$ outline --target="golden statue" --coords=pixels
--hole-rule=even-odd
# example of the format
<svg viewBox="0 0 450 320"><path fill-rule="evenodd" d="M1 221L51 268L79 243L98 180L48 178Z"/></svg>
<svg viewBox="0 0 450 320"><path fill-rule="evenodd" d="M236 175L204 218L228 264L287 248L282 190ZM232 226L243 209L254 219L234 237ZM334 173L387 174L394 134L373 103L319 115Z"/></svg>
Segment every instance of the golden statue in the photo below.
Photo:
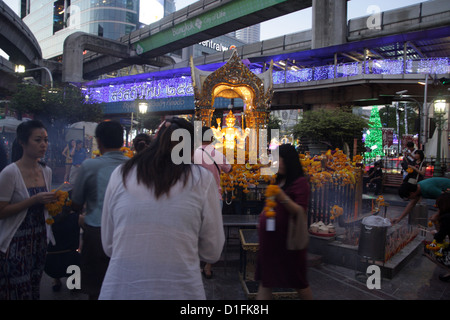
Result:
<svg viewBox="0 0 450 320"><path fill-rule="evenodd" d="M236 143L236 139L238 143L237 147L241 149L245 149L245 138L250 134L250 129L246 128L242 134L238 129L234 127L236 119L231 110L225 118L226 122L226 127L222 129L221 126L221 122L220 118L216 118L217 124L217 128L211 127L214 137L218 141L215 145L216 148L222 148L234 150Z"/></svg>

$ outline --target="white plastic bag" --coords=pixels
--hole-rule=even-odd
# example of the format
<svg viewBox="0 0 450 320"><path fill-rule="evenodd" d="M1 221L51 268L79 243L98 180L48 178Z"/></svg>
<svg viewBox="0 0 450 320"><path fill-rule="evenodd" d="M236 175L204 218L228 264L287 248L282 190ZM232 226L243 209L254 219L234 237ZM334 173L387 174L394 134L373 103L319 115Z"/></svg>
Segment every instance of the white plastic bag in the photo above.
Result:
<svg viewBox="0 0 450 320"><path fill-rule="evenodd" d="M367 216L369 217L365 217L362 221L362 224L369 226L380 227L390 227L391 225L391 223L389 219L380 217L381 216Z"/></svg>

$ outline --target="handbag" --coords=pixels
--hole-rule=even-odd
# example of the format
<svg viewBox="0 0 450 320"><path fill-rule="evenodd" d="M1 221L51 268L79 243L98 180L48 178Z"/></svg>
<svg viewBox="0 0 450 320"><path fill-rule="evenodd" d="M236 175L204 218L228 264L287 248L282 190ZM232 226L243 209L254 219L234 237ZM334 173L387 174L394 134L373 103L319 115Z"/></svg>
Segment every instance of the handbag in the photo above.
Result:
<svg viewBox="0 0 450 320"><path fill-rule="evenodd" d="M306 248L309 242L309 234L307 224L306 212L302 206L300 210L296 215L290 215L288 223L287 244L287 250L302 250Z"/></svg>
<svg viewBox="0 0 450 320"><path fill-rule="evenodd" d="M418 172L416 178L409 178L407 181L408 183L416 185L418 182L419 177L419 173ZM423 161L422 161L420 165L419 170L420 171L422 167Z"/></svg>

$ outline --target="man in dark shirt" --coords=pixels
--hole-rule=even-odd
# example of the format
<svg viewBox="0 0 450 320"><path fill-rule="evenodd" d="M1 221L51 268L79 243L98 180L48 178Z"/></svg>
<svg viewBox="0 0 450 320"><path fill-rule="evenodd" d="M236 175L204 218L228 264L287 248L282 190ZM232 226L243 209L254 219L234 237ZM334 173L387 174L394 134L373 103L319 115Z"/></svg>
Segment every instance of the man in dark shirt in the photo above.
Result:
<svg viewBox="0 0 450 320"><path fill-rule="evenodd" d="M381 167L381 161L377 161L376 163L375 161L374 167L370 168L368 172L368 177L364 177L363 180L363 193L367 193L367 184L375 184L375 195L379 195L381 192L382 183L382 179L383 175Z"/></svg>

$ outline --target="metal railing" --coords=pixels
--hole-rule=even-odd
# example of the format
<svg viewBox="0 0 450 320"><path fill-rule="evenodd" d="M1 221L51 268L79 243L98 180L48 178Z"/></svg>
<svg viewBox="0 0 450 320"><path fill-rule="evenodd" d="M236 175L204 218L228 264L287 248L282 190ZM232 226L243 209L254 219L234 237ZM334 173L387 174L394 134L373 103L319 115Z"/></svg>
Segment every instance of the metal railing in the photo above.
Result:
<svg viewBox="0 0 450 320"><path fill-rule="evenodd" d="M401 163L403 159L403 156L395 157L390 157L386 156L382 158L364 158L365 169L367 173L368 169L374 165L374 162L380 160L382 163L382 168L384 173L395 174L402 174L402 170ZM433 177L436 158L425 158L426 165L426 169L425 178ZM450 171L450 158L442 158L441 163L442 173L445 174L445 172Z"/></svg>

